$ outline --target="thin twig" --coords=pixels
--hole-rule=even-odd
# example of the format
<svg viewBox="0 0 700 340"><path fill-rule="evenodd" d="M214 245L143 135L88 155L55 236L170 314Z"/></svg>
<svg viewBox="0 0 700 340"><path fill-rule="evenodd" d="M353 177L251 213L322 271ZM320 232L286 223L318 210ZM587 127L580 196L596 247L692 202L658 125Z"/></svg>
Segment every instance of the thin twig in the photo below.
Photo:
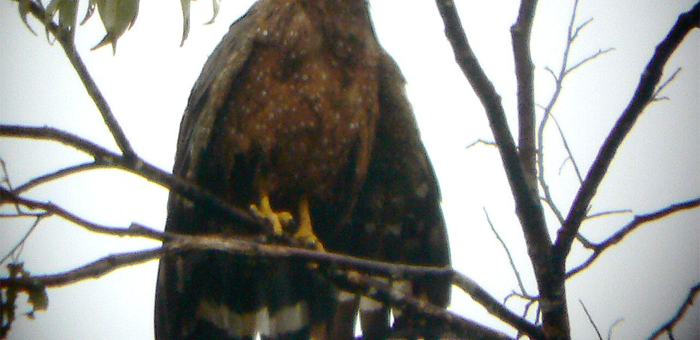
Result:
<svg viewBox="0 0 700 340"><path fill-rule="evenodd" d="M567 273L567 279L575 275L590 266L604 251L622 241L627 236L643 224L657 220L678 212L698 207L700 206L700 197L694 199L677 203L656 211L647 214L635 215L633 220L604 241L586 248L592 248L593 252L584 262Z"/></svg>
<svg viewBox="0 0 700 340"><path fill-rule="evenodd" d="M43 217L54 215L58 216L72 223L82 227L92 232L109 235L118 236L129 236L133 237L138 236L146 237L162 241L164 239L154 236L159 234L154 231L147 232L142 229L138 230L145 232L141 235L138 235L132 230L128 228L112 227L98 224L87 220L78 216L55 204L50 202L40 202L22 197L4 188L0 188L0 196L3 200L0 200L3 204L9 202L22 205L33 210L44 210Z"/></svg>
<svg viewBox="0 0 700 340"><path fill-rule="evenodd" d="M676 76L680 73L681 70L680 66L672 75L661 84L659 85L657 89L654 93L653 95L654 101L666 100L669 97L660 97L661 92L671 83L675 80Z"/></svg>
<svg viewBox="0 0 700 340"><path fill-rule="evenodd" d="M696 295L700 292L700 283L693 285L686 299L674 316L667 322L657 329L649 338L649 340L657 339L660 335L666 332L672 337L672 330L683 317L685 313L690 307L692 305Z"/></svg>
<svg viewBox="0 0 700 340"><path fill-rule="evenodd" d="M563 226L559 230L554 249L554 259L564 262L571 249L572 244L587 213L589 206L599 187L616 153L635 123L646 107L652 100L656 87L659 82L665 65L670 57L686 36L697 24L700 19L700 3L697 3L691 10L680 15L678 20L665 38L657 47L653 57L647 65L642 75L634 95L629 104L620 117L606 139L598 154L573 202Z"/></svg>
<svg viewBox="0 0 700 340"><path fill-rule="evenodd" d="M630 209L621 209L617 210L614 210L598 212L598 213L589 214L586 218L586 220L589 220L601 217L603 217L611 215L628 214L634 212Z"/></svg>
<svg viewBox="0 0 700 340"><path fill-rule="evenodd" d="M478 145L493 146L497 146L495 142L491 141L483 140L484 139L479 139L475 141L466 146L465 149L469 149Z"/></svg>
<svg viewBox="0 0 700 340"><path fill-rule="evenodd" d="M583 178L580 169L577 164L574 157L571 149L566 138L561 126L558 121L554 115L550 113L550 116L556 127L568 156L567 158L571 161L573 167L581 186L583 182Z"/></svg>
<svg viewBox="0 0 700 340"><path fill-rule="evenodd" d="M602 336L600 332L591 315L587 309L585 305L581 299L579 299L579 301L589 321L593 327L597 335L599 340L603 340Z"/></svg>
<svg viewBox="0 0 700 340"><path fill-rule="evenodd" d="M539 156L537 161L538 169L538 180L543 189L544 196L544 200L555 215L560 225L564 224L565 218L553 200L550 189L545 178L544 155L544 130L550 118L554 122L568 156L564 161L560 169L560 173L567 161L571 161L580 185L584 181L580 170L576 162L571 149L560 125L553 113L553 109L562 92L564 80L570 73L587 62L594 59L603 54L607 53L613 49L608 49L604 51L600 50L596 53L582 60L572 67L568 67L569 61L569 57L572 46L583 29L593 21L592 17L574 29L579 1L575 0L573 7L572 12L567 31L567 39L563 53L561 66L557 75L548 67L545 68L551 75L555 83L555 91L546 107L543 107L544 113L538 128L537 141L538 143L537 148Z"/></svg>
<svg viewBox="0 0 700 340"><path fill-rule="evenodd" d="M36 228L44 216L39 214L35 219L32 225L25 234L19 242L0 260L0 265L4 265L5 261L6 261L11 257L15 258L20 256L17 252L26 242L28 238Z"/></svg>
<svg viewBox="0 0 700 340"><path fill-rule="evenodd" d="M571 73L579 68L588 62L593 60L597 58L602 55L615 51L615 49L613 48L609 48L605 49L600 49L596 52L583 59L566 70L565 75L567 75Z"/></svg>
<svg viewBox="0 0 700 340"><path fill-rule="evenodd" d="M523 295L527 295L527 292L524 286L524 284L519 272L515 264L514 260L510 251L508 247L495 228L485 207L483 209L488 223L492 231L504 250L509 260L510 264L518 283L520 290Z"/></svg>
<svg viewBox="0 0 700 340"><path fill-rule="evenodd" d="M1 182L6 184L9 189L13 191L13 186L10 180L9 175L5 161L2 159L0 159L0 166L2 170L3 176L2 180ZM21 212L19 205L14 204L14 208L19 215Z"/></svg>
<svg viewBox="0 0 700 340"><path fill-rule="evenodd" d="M93 161L68 167L36 177L17 187L12 191L19 194L41 185L49 182L81 172L95 169L107 166Z"/></svg>
<svg viewBox="0 0 700 340"><path fill-rule="evenodd" d="M575 32L572 33L578 7L578 0L575 0L567 32L567 38L562 58L562 64L558 75L548 67L545 68L551 75L555 82L555 90L547 106L543 108L544 110L543 116L538 127L537 138L537 148L538 152L537 167L538 182L542 188L544 196L544 200L555 215L560 225L564 222L564 217L554 201L548 184L545 177L544 154L544 131L548 121L552 116L552 109L559 98L563 87L562 85L565 77L565 71L568 60L571 47L578 33L590 20L577 28ZM574 159L569 155L572 160Z"/></svg>

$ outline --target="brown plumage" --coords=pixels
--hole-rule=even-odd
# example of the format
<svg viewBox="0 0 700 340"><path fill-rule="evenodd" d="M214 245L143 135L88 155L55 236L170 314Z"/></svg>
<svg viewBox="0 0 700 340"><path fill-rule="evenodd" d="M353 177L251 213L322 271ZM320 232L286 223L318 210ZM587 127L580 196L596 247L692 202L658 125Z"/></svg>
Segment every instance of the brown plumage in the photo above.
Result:
<svg viewBox="0 0 700 340"><path fill-rule="evenodd" d="M267 195L274 210L291 212L298 221L303 201L307 205L313 231L326 250L362 257L412 264L449 265L449 258L445 228L439 206L439 195L434 174L420 139L411 110L403 92L404 81L394 62L377 43L365 0L259 0L243 18L234 23L205 65L193 89L181 126L173 173L207 189L225 201L245 209ZM156 339L249 339L258 334L271 339L352 339L358 298L348 298L338 303L336 291L314 270L291 260L249 258L208 251L186 253L161 260L156 299ZM171 193L166 231L189 234L212 234L238 237L251 236L249 230L177 195ZM381 339L389 335L388 310L366 309L362 320L366 339ZM414 293L442 306L447 304L450 292L448 282L418 282L410 284ZM401 327L414 327L407 316L397 320Z"/></svg>

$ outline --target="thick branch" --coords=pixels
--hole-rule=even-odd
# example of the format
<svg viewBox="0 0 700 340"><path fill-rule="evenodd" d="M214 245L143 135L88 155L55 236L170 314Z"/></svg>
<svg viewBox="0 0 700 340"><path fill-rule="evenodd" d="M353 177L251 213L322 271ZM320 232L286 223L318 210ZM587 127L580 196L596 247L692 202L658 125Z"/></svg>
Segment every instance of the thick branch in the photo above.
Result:
<svg viewBox="0 0 700 340"><path fill-rule="evenodd" d="M454 52L457 63L472 86L485 109L495 141L499 150L516 206L516 213L523 230L529 256L532 261L541 298L543 315L554 324L563 322L561 316L566 314L566 304L563 285L565 269L563 261L552 261L552 243L547 230L543 209L538 196L531 190L526 177L526 171L523 167L505 117L505 113L498 94L481 67L470 46L452 0L435 0L445 25L445 32ZM526 3L523 16L528 16L529 7ZM558 317L548 318L549 313L557 313Z"/></svg>
<svg viewBox="0 0 700 340"><path fill-rule="evenodd" d="M618 149L647 105L652 101L655 90L661 78L664 67L670 57L686 36L697 24L700 20L700 2L696 4L690 11L682 14L667 36L657 47L655 53L642 74L639 84L631 101L618 120L601 148L582 185L571 207L566 220L559 232L554 249L556 259L563 262L570 251L573 241L576 236L590 204Z"/></svg>
<svg viewBox="0 0 700 340"><path fill-rule="evenodd" d="M634 216L633 220L626 225L621 229L601 243L595 244L583 245L593 249L593 254L580 265L571 270L567 274L567 278L571 277L582 271L588 267L606 250L622 241L627 236L643 224L663 218L677 212L699 207L700 205L700 198L694 199L674 204L663 209L651 213Z"/></svg>
<svg viewBox="0 0 700 340"><path fill-rule="evenodd" d="M37 283L47 286L60 286L86 279L99 277L119 268L151 260L166 254L177 253L188 250L216 250L238 255L295 258L320 264L331 264L336 268L359 271L365 274L398 279L416 278L423 276L450 276L458 287L462 289L490 312L523 333L530 335L534 339L544 339L541 329L514 314L469 278L449 268L441 268L403 265L366 260L334 253L320 252L303 248L274 244L260 243L266 241L264 237L241 239L235 239L207 236L188 236L165 233L143 226L133 224L128 228L113 227L97 224L83 219L52 203L40 202L24 198L4 188L0 188L0 202L18 204L33 210L42 210L42 217L57 215L91 231L115 236L144 237L159 241L167 240L162 248L108 256L99 260L63 273L35 276L24 281L5 278L0 280L0 287L6 287L11 284L28 288ZM446 318L448 324L454 321L455 316L446 316L440 313L440 318Z"/></svg>
<svg viewBox="0 0 700 340"><path fill-rule="evenodd" d="M523 0L521 5L517 21L511 28L511 33L517 83L518 114L519 120L519 154L527 182L534 195L537 195L536 170L536 159L535 132L536 128L535 119L534 88L534 66L531 58L530 47L530 39L537 1L531 0Z"/></svg>

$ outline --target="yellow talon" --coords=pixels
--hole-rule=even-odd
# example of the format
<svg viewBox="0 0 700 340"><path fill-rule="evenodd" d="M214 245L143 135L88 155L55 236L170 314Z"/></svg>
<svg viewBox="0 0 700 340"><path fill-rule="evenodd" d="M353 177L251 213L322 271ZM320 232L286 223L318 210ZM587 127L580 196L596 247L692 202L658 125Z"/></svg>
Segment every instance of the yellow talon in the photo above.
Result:
<svg viewBox="0 0 700 340"><path fill-rule="evenodd" d="M250 211L258 217L268 220L272 225L274 234L280 236L284 234L286 229L292 224L293 216L288 212L284 211L280 212L276 212L272 209L268 195L263 192L259 205L251 204ZM316 250L325 251L324 247L313 232L313 227L312 227L308 200L303 197L299 203L299 222L297 230L293 237L308 244L312 244Z"/></svg>
<svg viewBox="0 0 700 340"><path fill-rule="evenodd" d="M260 203L259 207L254 204L250 204L250 211L257 216L268 220L272 225L275 235L282 235L284 231L284 227L288 226L293 219L292 215L288 212L274 212L270 204L269 197L267 194L263 194Z"/></svg>
<svg viewBox="0 0 700 340"><path fill-rule="evenodd" d="M294 236L295 238L300 239L307 243L313 244L317 250L321 251L325 251L324 247L313 232L310 215L309 209L309 205L307 199L303 198L300 202L299 207L299 214L300 220L299 227L297 231Z"/></svg>

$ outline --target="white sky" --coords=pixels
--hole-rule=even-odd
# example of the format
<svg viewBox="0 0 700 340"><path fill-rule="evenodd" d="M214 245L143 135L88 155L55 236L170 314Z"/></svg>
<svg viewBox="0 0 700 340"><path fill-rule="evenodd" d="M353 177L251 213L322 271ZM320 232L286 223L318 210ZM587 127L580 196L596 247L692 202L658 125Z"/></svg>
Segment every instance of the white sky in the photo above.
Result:
<svg viewBox="0 0 700 340"><path fill-rule="evenodd" d="M450 233L454 266L501 299L518 287L504 253L486 223L483 207L511 249L531 295L535 293L535 285L497 150L482 146L465 150L465 146L480 138L492 139L484 113L453 60L433 1L371 1L376 30L383 45L398 61L409 83L408 92L442 187L443 206ZM193 2L191 36L180 49L180 10L178 1L143 1L135 26L119 42L116 57L109 47L89 52L104 35L97 15L78 31L77 44L87 65L139 155L162 169L171 170L179 122L190 90L207 57L231 23L250 6L251 0L226 0L214 26L200 25L210 19L210 2ZM583 300L604 335L617 318L625 319L614 331L613 339L644 338L673 314L694 282L700 281L700 212L696 209L645 226L601 257L593 267L572 279L567 286L574 339L591 339L596 336L577 300ZM583 0L578 22L595 17L572 51L572 63L604 47L616 50L572 74L555 111L582 172L592 163L596 151L631 96L645 64L680 13L692 8L692 1L625 1ZM655 104L645 112L621 149L593 204L593 212L625 208L642 214L700 194L700 33L695 30L672 58L666 70L684 69L665 93L671 100ZM0 122L4 124L48 125L68 130L116 150L98 114L59 46L49 46L36 20L29 21L40 36L34 36L21 24L14 2L0 0ZM152 339L152 310L157 262L152 262L67 287L49 290L49 311L37 314L35 322L20 316L9 339ZM129 175L113 171L93 171L30 191L29 196L55 202L83 217L107 224L125 226L135 221L161 230L165 217L166 190ZM517 14L517 1L457 1L464 26L480 61L502 97L511 125L515 126L515 88L509 30ZM26 245L21 257L27 269L37 274L67 270L111 253L156 246L155 242L95 236L56 218L41 224ZM544 67L558 68L572 1L544 0L538 9L532 44L537 84L536 101L545 105L554 87ZM88 160L77 152L51 143L0 139L0 157L6 161L15 186L39 174ZM565 213L578 184L570 164L557 174L565 155L555 130L549 129L545 156L549 167L548 177L556 199ZM451 308L467 317L510 332L456 289ZM0 254L5 254L31 225L31 220L4 220L0 220ZM600 240L630 220L630 214L591 221L582 230L591 240ZM696 302L676 335L676 339L700 339L700 314Z"/></svg>

